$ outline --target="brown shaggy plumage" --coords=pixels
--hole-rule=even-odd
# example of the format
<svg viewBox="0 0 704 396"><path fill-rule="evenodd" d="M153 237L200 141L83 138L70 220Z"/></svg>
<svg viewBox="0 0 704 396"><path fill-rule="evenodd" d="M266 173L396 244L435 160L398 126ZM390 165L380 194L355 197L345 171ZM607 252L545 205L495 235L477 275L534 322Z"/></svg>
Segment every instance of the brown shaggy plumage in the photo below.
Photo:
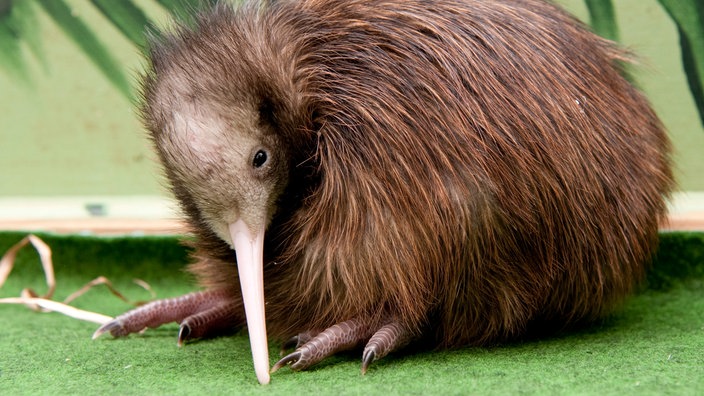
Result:
<svg viewBox="0 0 704 396"><path fill-rule="evenodd" d="M181 27L152 44L150 68L144 83L144 119L162 159L168 177L194 231L197 262L190 268L205 288L230 292L234 302L240 299L234 252L214 227L218 214L237 199L237 176L228 167L229 152L237 149L237 130L260 130L277 160L272 179L274 196L261 204L270 207L265 245L265 285L267 324L270 334L280 339L311 329L321 329L352 318L363 318L375 329L392 317L419 335L429 335L440 346L477 345L514 339L536 329L556 328L601 317L626 295L642 277L656 246L658 226L666 210L665 200L673 187L667 135L645 98L621 76L618 64L625 58L610 42L600 39L553 4L538 0L284 0L248 3L237 8L221 5L201 15L193 27ZM201 157L185 151L174 137L174 111L186 103L189 112L224 123L231 133L214 137Z"/></svg>

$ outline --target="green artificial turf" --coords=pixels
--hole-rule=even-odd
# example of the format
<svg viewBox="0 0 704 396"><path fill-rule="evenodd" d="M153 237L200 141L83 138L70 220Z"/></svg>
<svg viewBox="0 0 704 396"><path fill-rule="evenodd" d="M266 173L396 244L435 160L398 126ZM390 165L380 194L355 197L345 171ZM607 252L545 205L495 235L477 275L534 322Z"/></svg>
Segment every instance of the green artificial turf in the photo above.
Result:
<svg viewBox="0 0 704 396"><path fill-rule="evenodd" d="M20 306L0 304L0 395L151 394L187 395L254 394L364 394L444 394L512 395L516 394L673 395L704 395L704 234L696 233L663 233L660 250L643 290L628 300L620 310L602 322L585 329L545 339L490 348L467 348L450 351L394 354L374 363L365 377L359 374L361 354L357 352L332 357L307 372L293 372L285 368L273 374L270 385L262 386L256 382L246 334L191 343L179 349L176 345L177 324L170 325L121 339L105 336L92 342L90 338L97 325L72 319L55 313L39 314ZM147 292L132 283L132 277L147 280L160 298L180 295L193 290L192 282L182 270L188 255L174 237L107 237L40 235L52 248L58 286L55 299L60 300L100 274L109 277L120 291L135 300L151 298ZM23 287L31 286L41 294L46 288L36 254L28 247L19 254L15 269L0 293L0 297L17 297ZM115 316L131 308L100 286L75 301L74 306ZM13 232L0 233L0 254L25 235ZM270 346L272 365L278 355L278 345Z"/></svg>

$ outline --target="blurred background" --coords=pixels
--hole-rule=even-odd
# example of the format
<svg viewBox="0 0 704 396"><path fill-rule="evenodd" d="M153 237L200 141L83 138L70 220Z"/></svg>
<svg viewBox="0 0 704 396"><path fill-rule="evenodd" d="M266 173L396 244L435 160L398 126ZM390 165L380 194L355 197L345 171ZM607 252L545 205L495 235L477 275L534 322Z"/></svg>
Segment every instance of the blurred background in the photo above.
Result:
<svg viewBox="0 0 704 396"><path fill-rule="evenodd" d="M132 102L138 86L137 79L143 63L139 46L142 41L140 21L150 20L158 26L165 26L174 12L182 12L186 0L0 0L0 191L0 229L19 228L61 229L58 222L74 220L71 230L94 229L90 219L133 221L125 225L113 225L131 230L175 230L178 224L169 222L177 216L145 132L141 127ZM689 217L704 213L704 132L701 100L704 75L704 7L702 0L557 0L569 11L603 35L616 40L640 56L640 64L630 70L634 81L646 94L666 126L674 143L676 170L680 191L675 198L673 212L679 216Z"/></svg>

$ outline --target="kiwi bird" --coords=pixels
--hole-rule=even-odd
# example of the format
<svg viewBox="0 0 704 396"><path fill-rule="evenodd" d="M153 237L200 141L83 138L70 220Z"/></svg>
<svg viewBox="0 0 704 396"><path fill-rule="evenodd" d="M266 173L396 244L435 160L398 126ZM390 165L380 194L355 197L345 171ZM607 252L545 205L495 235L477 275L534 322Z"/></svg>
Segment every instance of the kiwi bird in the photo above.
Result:
<svg viewBox="0 0 704 396"><path fill-rule="evenodd" d="M211 336L247 326L256 375L261 384L269 382L270 372L285 366L302 370L339 351L361 348L363 373L371 362L412 343L442 348L500 343L592 321L610 312L640 281L657 244L657 234L673 184L669 139L645 97L621 75L622 64L631 58L553 4L536 0L282 0L221 4L199 13L192 24L182 23L151 41L143 86L142 115L171 186L194 235L192 270L203 289L181 297L155 301L115 318L95 332L122 336L173 321L180 322L179 342ZM269 369L268 336L293 351Z"/></svg>

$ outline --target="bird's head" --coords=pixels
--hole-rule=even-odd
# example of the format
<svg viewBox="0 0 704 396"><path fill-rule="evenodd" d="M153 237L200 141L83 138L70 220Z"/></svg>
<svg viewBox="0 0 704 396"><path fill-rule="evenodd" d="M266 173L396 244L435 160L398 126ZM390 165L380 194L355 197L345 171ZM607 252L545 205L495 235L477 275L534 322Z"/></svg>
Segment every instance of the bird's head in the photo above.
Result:
<svg viewBox="0 0 704 396"><path fill-rule="evenodd" d="M260 382L269 382L269 365L264 310L263 279L263 245L265 231L276 211L277 200L288 183L289 154L284 143L276 117L276 98L267 87L266 77L257 74L244 57L240 57L225 45L214 46L206 38L181 35L152 46L151 67L144 80L143 117L171 183L187 196L187 201L202 222L235 250L256 373Z"/></svg>

